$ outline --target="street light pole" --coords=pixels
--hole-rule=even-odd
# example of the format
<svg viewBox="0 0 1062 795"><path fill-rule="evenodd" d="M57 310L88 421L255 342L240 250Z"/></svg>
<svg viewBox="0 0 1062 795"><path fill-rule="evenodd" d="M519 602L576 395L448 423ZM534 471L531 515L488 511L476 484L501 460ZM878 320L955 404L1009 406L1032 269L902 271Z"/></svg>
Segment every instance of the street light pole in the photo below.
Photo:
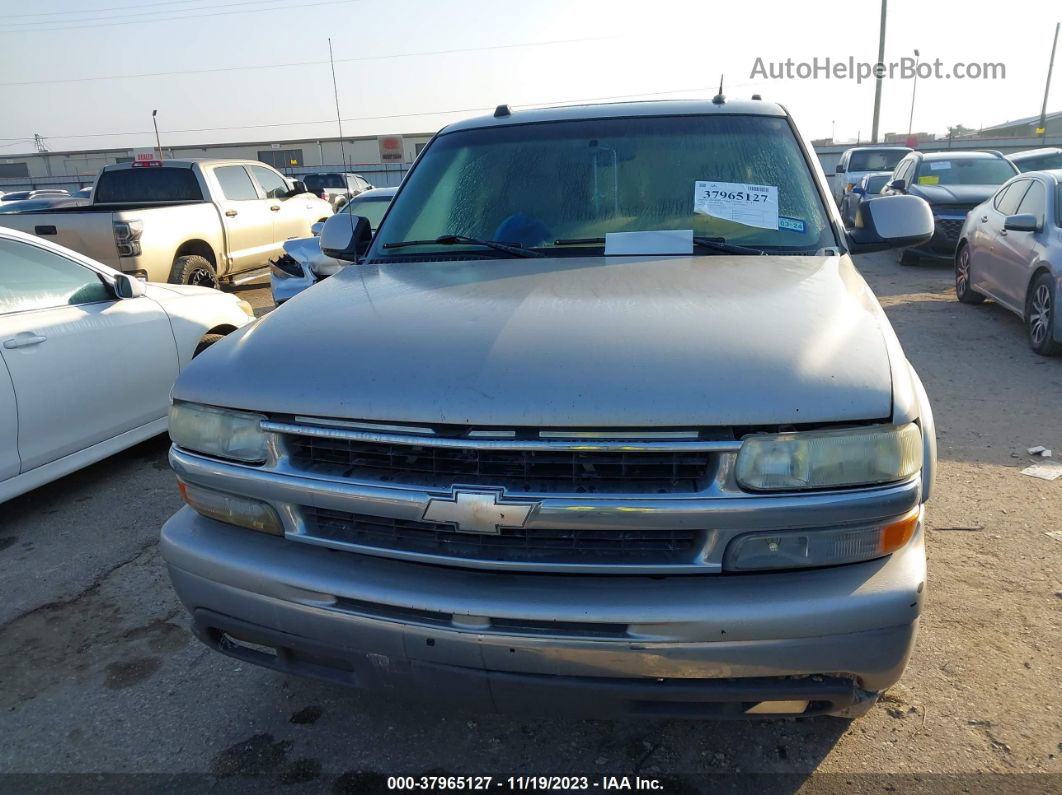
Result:
<svg viewBox="0 0 1062 795"><path fill-rule="evenodd" d="M909 119L908 137L912 134L913 124L913 115L918 76L918 59L920 54L918 49L914 49L915 61L915 70L912 91L911 105Z"/></svg>
<svg viewBox="0 0 1062 795"><path fill-rule="evenodd" d="M158 159L163 159L163 154L160 141L157 123L157 116L158 110L156 109L152 111L152 119L155 133L158 155Z"/></svg>
<svg viewBox="0 0 1062 795"><path fill-rule="evenodd" d="M336 109L341 151L341 156L343 163L343 170L347 171L347 163L345 153L345 146L343 136L342 122L338 97L338 90L334 67L334 62L331 38L329 36L328 41L329 54L334 92L334 97Z"/></svg>
<svg viewBox="0 0 1062 795"><path fill-rule="evenodd" d="M876 76L875 96L873 116L871 143L878 143L879 122L882 85L884 66L885 39L887 12L887 0L881 0L881 16L880 25L878 58L875 66Z"/></svg>
<svg viewBox="0 0 1062 795"><path fill-rule="evenodd" d="M1056 23L1056 27L1047 76L1041 113L1039 127L1042 140L1046 138L1046 110L1056 50L1060 27L1062 27L1062 23Z"/></svg>

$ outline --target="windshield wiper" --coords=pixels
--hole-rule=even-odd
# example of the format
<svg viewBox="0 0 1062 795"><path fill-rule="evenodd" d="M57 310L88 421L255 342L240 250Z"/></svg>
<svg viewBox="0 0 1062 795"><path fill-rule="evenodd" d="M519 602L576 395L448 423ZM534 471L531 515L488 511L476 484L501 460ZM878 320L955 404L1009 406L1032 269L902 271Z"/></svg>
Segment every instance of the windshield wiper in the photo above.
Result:
<svg viewBox="0 0 1062 795"><path fill-rule="evenodd" d="M692 240L695 245L725 253L752 255L764 255L768 253L765 249L747 247L728 243L721 237L694 236ZM601 245L605 244L605 238L601 237L591 238L559 239L554 241L554 245L559 246L596 244Z"/></svg>
<svg viewBox="0 0 1062 795"><path fill-rule="evenodd" d="M546 256L540 252L524 248L518 244L507 243L500 241L486 240L460 235L451 234L439 236L435 239L402 241L382 244L384 249L395 249L423 245L443 245L470 244L483 246L501 252L506 253L513 257L520 257L529 258Z"/></svg>

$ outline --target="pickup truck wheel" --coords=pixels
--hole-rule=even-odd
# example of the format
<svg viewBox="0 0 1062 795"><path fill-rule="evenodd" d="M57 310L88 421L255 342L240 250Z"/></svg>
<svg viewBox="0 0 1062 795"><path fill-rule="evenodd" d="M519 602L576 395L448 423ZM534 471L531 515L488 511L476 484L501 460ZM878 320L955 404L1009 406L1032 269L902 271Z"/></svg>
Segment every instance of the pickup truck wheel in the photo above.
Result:
<svg viewBox="0 0 1062 795"><path fill-rule="evenodd" d="M174 263L173 270L173 282L181 284L217 288L219 284L217 274L210 262L200 255L189 255L177 258Z"/></svg>
<svg viewBox="0 0 1062 795"><path fill-rule="evenodd" d="M220 334L206 334L197 345L193 353L193 358L194 358L219 340L223 339L224 335Z"/></svg>

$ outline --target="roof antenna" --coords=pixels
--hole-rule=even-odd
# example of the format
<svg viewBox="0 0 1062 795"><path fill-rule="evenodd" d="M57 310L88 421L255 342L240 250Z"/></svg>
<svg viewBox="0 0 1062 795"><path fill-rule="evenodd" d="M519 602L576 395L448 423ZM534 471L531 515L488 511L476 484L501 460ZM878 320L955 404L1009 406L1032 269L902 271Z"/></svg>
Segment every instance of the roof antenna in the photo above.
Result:
<svg viewBox="0 0 1062 795"><path fill-rule="evenodd" d="M725 75L721 74L719 90L718 94L712 99L713 104L721 105L725 103L726 99L725 95L723 93L723 79Z"/></svg>

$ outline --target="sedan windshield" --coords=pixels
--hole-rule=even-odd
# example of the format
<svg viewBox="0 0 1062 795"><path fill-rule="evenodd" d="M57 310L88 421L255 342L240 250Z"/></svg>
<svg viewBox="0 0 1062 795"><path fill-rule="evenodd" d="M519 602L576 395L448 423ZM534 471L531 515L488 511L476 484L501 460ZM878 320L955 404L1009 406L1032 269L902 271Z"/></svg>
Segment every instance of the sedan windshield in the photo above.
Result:
<svg viewBox="0 0 1062 795"><path fill-rule="evenodd" d="M806 252L837 244L806 159L785 118L723 114L584 120L482 128L441 134L429 147L408 177L400 198L382 226L370 256L374 259L478 249L485 257L492 253L472 244L431 245L437 237L460 236L560 253L587 254L600 250L608 233L674 231L749 247ZM407 241L428 241L411 249ZM714 253L707 245L696 252Z"/></svg>
<svg viewBox="0 0 1062 795"><path fill-rule="evenodd" d="M994 157L968 158L924 160L919 167L916 179L917 185L996 185L1004 183L1016 174L1017 170L1009 161Z"/></svg>
<svg viewBox="0 0 1062 795"><path fill-rule="evenodd" d="M343 207L342 212L364 217L368 219L371 227L374 231L378 227L384 215L391 200L390 196L359 197L352 200Z"/></svg>
<svg viewBox="0 0 1062 795"><path fill-rule="evenodd" d="M866 150L852 152L848 166L850 172L892 170L907 153L907 149L888 149L884 150Z"/></svg>

